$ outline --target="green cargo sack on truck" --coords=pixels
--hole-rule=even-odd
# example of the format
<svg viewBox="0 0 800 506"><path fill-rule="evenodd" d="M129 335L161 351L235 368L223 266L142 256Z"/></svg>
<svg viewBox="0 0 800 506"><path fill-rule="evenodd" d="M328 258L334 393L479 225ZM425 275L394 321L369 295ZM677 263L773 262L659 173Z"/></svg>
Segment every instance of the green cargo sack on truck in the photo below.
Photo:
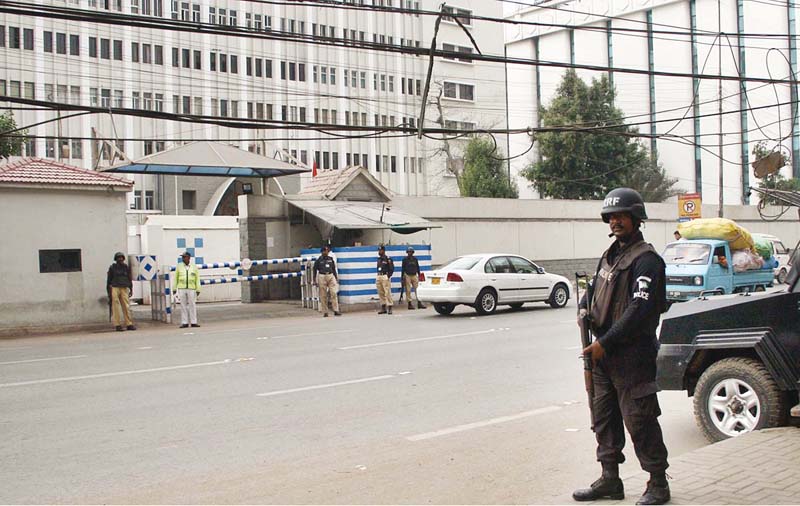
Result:
<svg viewBox="0 0 800 506"><path fill-rule="evenodd" d="M774 253L774 247L772 242L758 235L754 235L752 236L755 243L755 250L764 260L768 260L773 257Z"/></svg>

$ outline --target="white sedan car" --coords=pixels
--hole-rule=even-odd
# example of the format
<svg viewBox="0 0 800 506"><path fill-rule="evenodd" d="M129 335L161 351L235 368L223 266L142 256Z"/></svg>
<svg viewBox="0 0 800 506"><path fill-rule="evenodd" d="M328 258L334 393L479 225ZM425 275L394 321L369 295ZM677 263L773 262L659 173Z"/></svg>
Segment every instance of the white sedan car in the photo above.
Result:
<svg viewBox="0 0 800 506"><path fill-rule="evenodd" d="M481 315L494 313L498 305L507 305L517 309L527 302L545 302L556 308L565 307L571 295L571 285L567 278L559 275L546 273L543 269L524 257L510 254L476 254L458 257L442 267L426 273L424 281L419 283L418 296L421 301L432 303L436 311L442 315L451 314L457 304L472 306Z"/></svg>

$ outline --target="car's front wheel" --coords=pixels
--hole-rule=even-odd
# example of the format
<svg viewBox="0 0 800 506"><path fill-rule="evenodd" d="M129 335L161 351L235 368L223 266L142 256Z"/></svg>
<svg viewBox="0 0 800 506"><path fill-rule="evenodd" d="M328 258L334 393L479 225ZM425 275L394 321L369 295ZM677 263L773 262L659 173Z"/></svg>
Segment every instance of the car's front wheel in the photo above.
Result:
<svg viewBox="0 0 800 506"><path fill-rule="evenodd" d="M447 315L451 314L454 310L456 304L448 303L434 303L433 305L436 312L441 315Z"/></svg>
<svg viewBox="0 0 800 506"><path fill-rule="evenodd" d="M552 292L548 301L549 305L554 308L561 308L565 307L569 298L569 293L567 287L562 284L557 284L554 288Z"/></svg>
<svg viewBox="0 0 800 506"><path fill-rule="evenodd" d="M779 426L784 420L786 412L786 398L762 363L754 359L741 357L733 357L718 361L709 367L702 375L697 383L693 401L695 418L707 439L713 442L718 441L763 428Z"/></svg>
<svg viewBox="0 0 800 506"><path fill-rule="evenodd" d="M475 303L475 308L478 314L483 315L494 313L497 307L497 296L493 289L487 287L480 291Z"/></svg>
<svg viewBox="0 0 800 506"><path fill-rule="evenodd" d="M787 271L785 268L781 268L777 276L777 280L779 284L784 284L786 281L787 275Z"/></svg>

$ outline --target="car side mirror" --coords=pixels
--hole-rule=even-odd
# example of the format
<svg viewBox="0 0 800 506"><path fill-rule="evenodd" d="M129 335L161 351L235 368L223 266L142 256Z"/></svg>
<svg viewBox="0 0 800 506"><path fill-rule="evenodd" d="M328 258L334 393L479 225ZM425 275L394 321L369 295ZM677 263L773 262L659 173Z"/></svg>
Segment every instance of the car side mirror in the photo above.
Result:
<svg viewBox="0 0 800 506"><path fill-rule="evenodd" d="M537 270L538 273L541 274L545 274L545 270L542 267L538 267Z"/></svg>

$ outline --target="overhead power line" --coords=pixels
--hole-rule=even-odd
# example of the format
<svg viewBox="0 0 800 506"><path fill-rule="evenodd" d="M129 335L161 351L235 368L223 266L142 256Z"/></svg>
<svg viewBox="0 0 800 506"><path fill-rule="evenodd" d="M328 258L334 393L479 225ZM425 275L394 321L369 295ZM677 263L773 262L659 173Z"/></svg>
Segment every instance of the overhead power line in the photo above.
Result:
<svg viewBox="0 0 800 506"><path fill-rule="evenodd" d="M463 53L435 49L400 46L332 37L322 38L283 32L257 32L243 28L163 19L110 13L98 13L84 10L58 7L34 6L6 0L0 0L0 12L12 14L85 22L183 32L258 39L276 40L337 47L356 48L393 53L446 58L463 57ZM624 67L616 67L520 58L510 58L505 56L473 53L469 57L475 61L561 68L574 68L600 72L608 72L699 79L800 85L798 80L785 80L756 77L744 77L736 75L721 75L649 70Z"/></svg>

